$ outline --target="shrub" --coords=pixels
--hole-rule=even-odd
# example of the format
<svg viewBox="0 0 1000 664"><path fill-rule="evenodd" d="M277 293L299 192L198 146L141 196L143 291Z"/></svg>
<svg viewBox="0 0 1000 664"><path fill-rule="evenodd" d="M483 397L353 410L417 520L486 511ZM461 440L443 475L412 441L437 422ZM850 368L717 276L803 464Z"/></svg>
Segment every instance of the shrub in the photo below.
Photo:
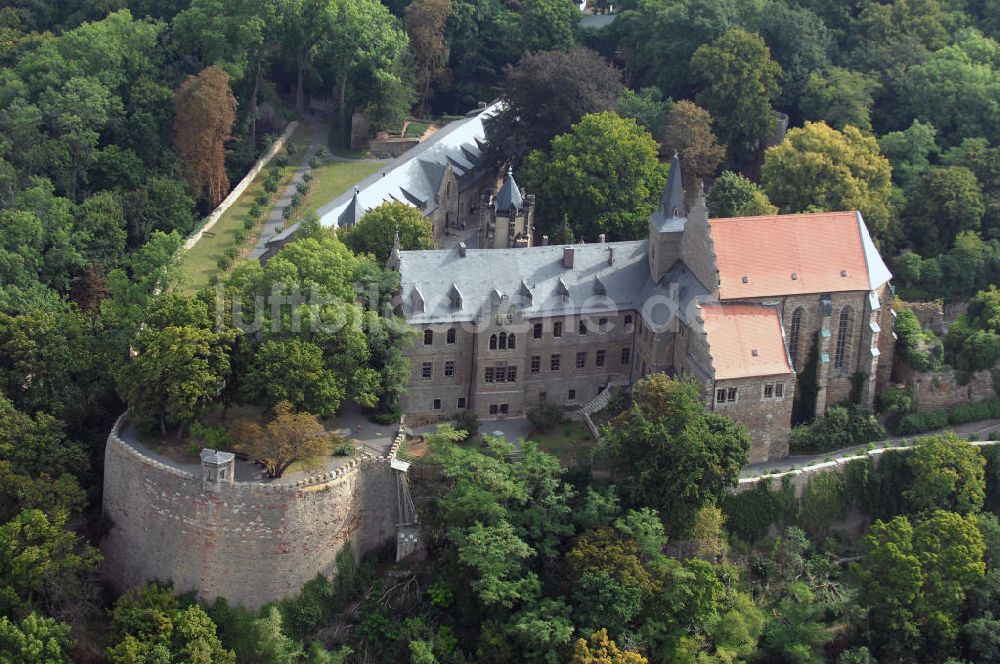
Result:
<svg viewBox="0 0 1000 664"><path fill-rule="evenodd" d="M221 270L225 271L233 264L233 259L228 256L224 255L217 258L217 267Z"/></svg>
<svg viewBox="0 0 1000 664"><path fill-rule="evenodd" d="M312 181L313 177L313 176L310 172L306 172L302 174L302 179L304 183L308 183Z"/></svg>
<svg viewBox="0 0 1000 664"><path fill-rule="evenodd" d="M287 156L281 155L275 158L275 165L279 168L283 168L288 166L289 162Z"/></svg>
<svg viewBox="0 0 1000 664"><path fill-rule="evenodd" d="M535 430L539 432L548 432L564 422L565 416L563 409L556 404L549 402L541 402L527 411L527 418Z"/></svg>
<svg viewBox="0 0 1000 664"><path fill-rule="evenodd" d="M190 428L190 435L202 443L204 447L215 449L227 449L231 444L229 433L226 428L219 426L206 426L199 422L194 422Z"/></svg>
<svg viewBox="0 0 1000 664"><path fill-rule="evenodd" d="M270 202L270 197L266 192L259 192L256 196L253 202L261 207L267 206Z"/></svg>
<svg viewBox="0 0 1000 664"><path fill-rule="evenodd" d="M897 354L911 366L915 371L927 371L940 369L943 364L943 343L931 332L922 330L916 315L909 308L903 308L898 314L895 326L895 331L897 336L896 347Z"/></svg>
<svg viewBox="0 0 1000 664"><path fill-rule="evenodd" d="M298 149L296 145L292 142L287 142L285 148L285 150L288 156L293 156L297 153Z"/></svg>
<svg viewBox="0 0 1000 664"><path fill-rule="evenodd" d="M303 198L302 194L297 193L292 196L290 203L291 208L297 208L301 205Z"/></svg>
<svg viewBox="0 0 1000 664"><path fill-rule="evenodd" d="M896 433L903 436L916 434L944 428L948 425L948 411L940 410L921 413L914 413L906 415L900 418L897 428Z"/></svg>
<svg viewBox="0 0 1000 664"><path fill-rule="evenodd" d="M321 164L319 157L314 156L309 160L308 164L310 168L314 169L318 168Z"/></svg>
<svg viewBox="0 0 1000 664"><path fill-rule="evenodd" d="M244 219L243 224L243 228L248 231L252 229L256 226L257 222L255 218L249 216Z"/></svg>
<svg viewBox="0 0 1000 664"><path fill-rule="evenodd" d="M238 246L242 246L246 242L247 238L247 232L243 229L236 229L233 233L234 242Z"/></svg>
<svg viewBox="0 0 1000 664"><path fill-rule="evenodd" d="M298 194L303 196L307 194L310 188L307 182L303 181L296 185L296 190Z"/></svg>
<svg viewBox="0 0 1000 664"><path fill-rule="evenodd" d="M900 418L896 430L897 435L912 435L945 428L946 426L1000 417L1000 398L957 405L947 410L939 410L908 414Z"/></svg>
<svg viewBox="0 0 1000 664"><path fill-rule="evenodd" d="M255 203L248 209L248 216L254 219L260 218L263 212L263 206Z"/></svg>
<svg viewBox="0 0 1000 664"><path fill-rule="evenodd" d="M352 443L346 439L337 437L333 442L333 454L339 456L350 456L354 453L355 449Z"/></svg>
<svg viewBox="0 0 1000 664"><path fill-rule="evenodd" d="M239 255L239 251L237 247L233 246L228 246L224 251L224 256L230 259L230 263L235 260L235 258Z"/></svg>
<svg viewBox="0 0 1000 664"><path fill-rule="evenodd" d="M330 151L324 146L319 148L315 156L320 159L328 159L331 155Z"/></svg>
<svg viewBox="0 0 1000 664"><path fill-rule="evenodd" d="M264 188L266 192L271 193L275 193L278 189L278 182L271 179L269 179L264 182Z"/></svg>
<svg viewBox="0 0 1000 664"><path fill-rule="evenodd" d="M842 406L835 406L830 408L824 416L814 419L811 423L794 427L790 436L790 448L795 452L822 452L855 445L861 445L886 438L886 432L870 410L861 406L846 408Z"/></svg>
<svg viewBox="0 0 1000 664"><path fill-rule="evenodd" d="M287 221L291 218L294 212L294 208L288 205L282 212L282 218Z"/></svg>
<svg viewBox="0 0 1000 664"><path fill-rule="evenodd" d="M470 441L477 437L481 424L480 420L476 414L470 411L464 411L457 416L453 427L457 430L461 430L466 431L468 435L466 440Z"/></svg>

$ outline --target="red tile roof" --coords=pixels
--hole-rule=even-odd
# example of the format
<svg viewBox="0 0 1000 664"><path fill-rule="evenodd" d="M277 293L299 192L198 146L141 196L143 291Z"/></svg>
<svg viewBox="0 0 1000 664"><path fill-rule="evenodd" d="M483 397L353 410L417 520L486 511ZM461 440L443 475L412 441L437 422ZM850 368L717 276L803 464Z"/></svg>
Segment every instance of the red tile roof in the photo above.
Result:
<svg viewBox="0 0 1000 664"><path fill-rule="evenodd" d="M707 304L702 306L700 313L706 332L716 380L734 379L755 376L766 376L792 373L788 360L776 307L742 304Z"/></svg>
<svg viewBox="0 0 1000 664"><path fill-rule="evenodd" d="M871 290L869 272L857 212L839 212L711 219L710 226L720 275L720 300L799 294Z"/></svg>

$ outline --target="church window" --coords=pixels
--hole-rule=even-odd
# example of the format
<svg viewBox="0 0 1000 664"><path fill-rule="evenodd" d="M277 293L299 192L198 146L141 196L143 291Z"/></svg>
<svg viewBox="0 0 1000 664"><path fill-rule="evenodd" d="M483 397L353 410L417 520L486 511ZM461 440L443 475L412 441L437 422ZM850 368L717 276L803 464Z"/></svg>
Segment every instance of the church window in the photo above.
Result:
<svg viewBox="0 0 1000 664"><path fill-rule="evenodd" d="M793 367L794 369L798 362L799 341L802 313L803 311L801 307L793 311L789 337L789 352Z"/></svg>
<svg viewBox="0 0 1000 664"><path fill-rule="evenodd" d="M501 332L499 336L499 349L507 349L507 333Z"/></svg>
<svg viewBox="0 0 1000 664"><path fill-rule="evenodd" d="M433 345L433 330L427 329L424 332L424 345Z"/></svg>
<svg viewBox="0 0 1000 664"><path fill-rule="evenodd" d="M850 318L850 308L846 307L841 310L839 321L838 334L836 343L835 360L835 366L843 369L845 362L846 344Z"/></svg>

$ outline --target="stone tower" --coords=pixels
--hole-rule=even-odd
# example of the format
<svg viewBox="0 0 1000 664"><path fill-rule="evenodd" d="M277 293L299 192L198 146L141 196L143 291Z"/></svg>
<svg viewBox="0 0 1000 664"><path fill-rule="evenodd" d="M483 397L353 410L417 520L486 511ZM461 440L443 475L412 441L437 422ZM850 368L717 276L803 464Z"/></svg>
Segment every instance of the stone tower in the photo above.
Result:
<svg viewBox="0 0 1000 664"><path fill-rule="evenodd" d="M658 208L650 215L648 228L649 250L648 258L651 279L655 283L659 282L663 276L681 256L681 242L686 221L687 213L684 199L685 195L682 182L682 172L678 155L676 151L672 159L665 188Z"/></svg>
<svg viewBox="0 0 1000 664"><path fill-rule="evenodd" d="M494 197L489 194L484 195L481 210L479 234L479 248L520 248L533 246L533 230L534 196L524 194L514 180L512 169L508 168L507 174L498 194Z"/></svg>

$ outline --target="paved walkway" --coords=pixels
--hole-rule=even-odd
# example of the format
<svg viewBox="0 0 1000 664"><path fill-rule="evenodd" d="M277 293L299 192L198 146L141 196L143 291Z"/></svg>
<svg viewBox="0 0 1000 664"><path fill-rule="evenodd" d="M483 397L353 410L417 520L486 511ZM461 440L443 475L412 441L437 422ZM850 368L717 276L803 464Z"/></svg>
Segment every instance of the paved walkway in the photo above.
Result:
<svg viewBox="0 0 1000 664"><path fill-rule="evenodd" d="M283 230L288 222L283 217L284 210L290 206L292 198L297 192L297 185L303 182L304 174L311 171L309 162L318 152L322 148L328 145L330 126L324 123L312 121L304 121L305 126L310 130L310 143L302 153L298 167L273 208L269 217L266 221L256 244L250 251L250 257L257 260L266 250L266 243Z"/></svg>
<svg viewBox="0 0 1000 664"><path fill-rule="evenodd" d="M740 477L745 478L785 471L817 464L828 460L846 456L851 456L864 453L867 448L865 444L836 450L808 455L792 455L776 461L761 462L749 464L741 469ZM960 435L965 436L972 434L978 435L982 439L994 431L1000 431L1000 418L957 425L948 429L910 436L891 438L873 443L873 449L897 447L901 443L907 443L919 437L952 431Z"/></svg>

